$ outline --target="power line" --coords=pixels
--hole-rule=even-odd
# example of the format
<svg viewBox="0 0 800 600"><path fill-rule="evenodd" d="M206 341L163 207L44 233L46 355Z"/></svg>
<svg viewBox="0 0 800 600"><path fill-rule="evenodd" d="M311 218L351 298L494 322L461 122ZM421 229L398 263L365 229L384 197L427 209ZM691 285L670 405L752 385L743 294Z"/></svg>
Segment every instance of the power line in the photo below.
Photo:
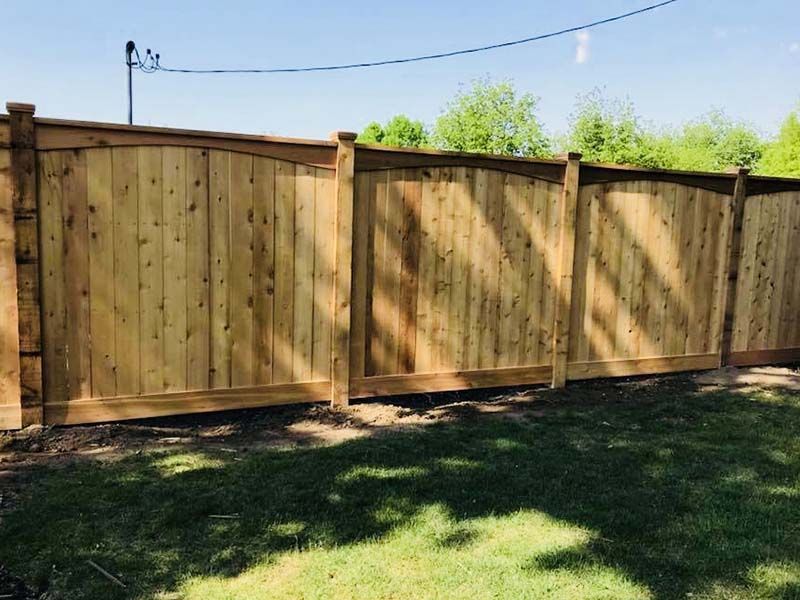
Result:
<svg viewBox="0 0 800 600"><path fill-rule="evenodd" d="M210 74L237 73L241 74L256 73L292 73L345 70L425 61L481 52L539 41L607 24L629 18L676 2L679 0L666 0L659 3L626 13L590 23L557 31L516 40L478 47L447 52L404 58L376 61L324 66L281 68L216 69L194 69L165 67L160 64L158 53L154 57L149 51L144 62L139 62L135 67L145 72L150 73L159 71L173 73Z"/></svg>

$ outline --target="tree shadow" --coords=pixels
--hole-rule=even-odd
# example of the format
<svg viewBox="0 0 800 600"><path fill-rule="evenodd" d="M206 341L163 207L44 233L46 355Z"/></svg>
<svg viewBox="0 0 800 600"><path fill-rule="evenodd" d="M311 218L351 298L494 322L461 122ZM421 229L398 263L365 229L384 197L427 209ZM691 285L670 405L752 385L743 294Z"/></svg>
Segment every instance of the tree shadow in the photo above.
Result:
<svg viewBox="0 0 800 600"><path fill-rule="evenodd" d="M0 524L0 561L40 585L54 581L74 597L126 597L133 590L143 598L178 589L187 578L212 576L232 579L257 563L277 560L283 553L355 545L381 539L410 524L431 506L444 507L453 524L436 542L444 551L477 542L470 520L534 511L594 533L585 545L541 554L532 552L523 568L580 573L580 566L589 563L616 569L661 599L706 591L717 585L750 589L752 571L767 563L800 564L800 505L797 501L800 460L796 439L800 408L795 396L738 396L719 391L701 394L691 382L680 382L660 391L635 386L626 398L611 400L588 386L579 401L559 404L523 419L479 418L393 435L357 440L335 446L250 452L236 456L207 448L193 457L178 453L157 453L131 457L110 465L88 465L44 476L29 500ZM129 581L132 590L115 589L84 564L90 558ZM791 580L772 592L789 598L799 590ZM236 515L230 519L214 519L208 515Z"/></svg>

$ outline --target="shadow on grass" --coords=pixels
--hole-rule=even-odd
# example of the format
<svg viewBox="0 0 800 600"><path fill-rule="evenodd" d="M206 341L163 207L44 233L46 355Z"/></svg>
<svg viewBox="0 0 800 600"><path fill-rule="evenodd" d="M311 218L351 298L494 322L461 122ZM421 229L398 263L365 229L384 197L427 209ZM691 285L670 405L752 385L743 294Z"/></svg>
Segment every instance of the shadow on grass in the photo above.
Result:
<svg viewBox="0 0 800 600"><path fill-rule="evenodd" d="M596 533L586 546L530 556L528 568L577 571L589 562L618 570L659 598L674 598L719 587L749 589L754 571L767 564L785 564L797 570L800 553L800 396L787 394L739 396L723 392L699 393L687 382L653 398L610 402L588 397L585 404L556 405L527 419L482 418L325 447L232 454L209 450L201 454L157 453L128 458L110 465L84 465L65 471L44 474L32 497L0 525L0 560L35 584L66 590L69 598L149 596L159 591L178 589L185 578L195 576L234 577L255 564L299 549L344 546L383 538L434 505L444 507L455 525L437 541L444 550L473 544L475 535L462 525L471 519L533 510ZM87 558L124 577L131 587L126 591L113 587L85 566ZM770 597L800 597L797 577L773 586ZM209 515L235 515L237 519L213 519Z"/></svg>

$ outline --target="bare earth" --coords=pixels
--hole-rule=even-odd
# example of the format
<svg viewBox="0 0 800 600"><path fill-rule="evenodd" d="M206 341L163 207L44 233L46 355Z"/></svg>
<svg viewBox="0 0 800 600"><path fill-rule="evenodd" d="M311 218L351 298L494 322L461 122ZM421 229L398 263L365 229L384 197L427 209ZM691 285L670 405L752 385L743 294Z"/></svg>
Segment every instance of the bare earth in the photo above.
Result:
<svg viewBox="0 0 800 600"><path fill-rule="evenodd" d="M572 383L564 390L552 390L543 386L400 396L355 403L345 411L334 411L324 404L309 404L241 411L231 411L104 424L64 427L30 427L18 432L0 432L0 515L13 506L15 498L24 486L30 466L65 466L76 460L114 460L129 454L170 447L213 447L234 452L245 452L259 448L327 444L437 423L488 415L513 419L538 417L553 404L573 403L583 401L591 389L592 400L625 401L634 397L645 398L656 385L663 394L664 387L692 381L698 391L723 387L744 393L771 387L800 391L800 370L796 367L755 367L742 369L728 368L703 373Z"/></svg>

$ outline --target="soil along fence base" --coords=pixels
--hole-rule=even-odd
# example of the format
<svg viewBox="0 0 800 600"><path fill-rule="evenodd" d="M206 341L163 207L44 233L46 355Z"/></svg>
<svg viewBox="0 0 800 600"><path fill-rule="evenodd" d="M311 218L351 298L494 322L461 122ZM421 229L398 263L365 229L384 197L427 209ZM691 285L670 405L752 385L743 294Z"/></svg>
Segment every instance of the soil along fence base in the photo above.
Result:
<svg viewBox="0 0 800 600"><path fill-rule="evenodd" d="M351 398L535 383L563 386L569 380L716 368L720 364L763 364L800 360L800 180L749 176L745 170L719 175L582 163L575 153L553 161L359 145L352 134L337 131L329 142L34 118L32 105L9 104L0 124L0 428L11 429L34 423L80 423L326 400L343 407Z"/></svg>

